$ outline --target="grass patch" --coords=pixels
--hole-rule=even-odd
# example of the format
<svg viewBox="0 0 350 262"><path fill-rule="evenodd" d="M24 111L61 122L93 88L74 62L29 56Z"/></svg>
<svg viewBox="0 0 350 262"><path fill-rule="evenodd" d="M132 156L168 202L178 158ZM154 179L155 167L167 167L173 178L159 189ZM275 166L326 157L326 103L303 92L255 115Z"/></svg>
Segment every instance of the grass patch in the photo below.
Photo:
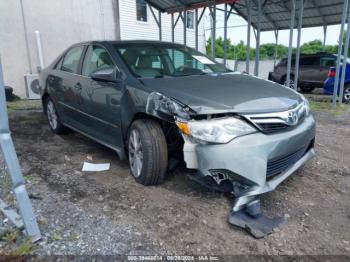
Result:
<svg viewBox="0 0 350 262"><path fill-rule="evenodd" d="M32 242L31 238L27 238L23 240L18 239L20 238L19 231L15 231L10 230L3 232L1 237L0 240L7 242L2 247L0 250L0 261L22 261L17 259L25 257L32 255L34 255L33 254L35 250L35 246ZM7 259L3 260L2 259L2 258L6 258Z"/></svg>
<svg viewBox="0 0 350 262"><path fill-rule="evenodd" d="M27 256L32 255L35 249L35 247L30 238L29 238L23 242L13 253L14 256L17 257L23 257Z"/></svg>
<svg viewBox="0 0 350 262"><path fill-rule="evenodd" d="M4 236L1 237L1 240L12 243L15 243L17 240L19 236L17 231L9 231L5 233Z"/></svg>
<svg viewBox="0 0 350 262"><path fill-rule="evenodd" d="M56 241L62 240L62 237L59 232L54 232L53 236L52 237L53 240Z"/></svg>
<svg viewBox="0 0 350 262"><path fill-rule="evenodd" d="M7 103L7 108L9 113L10 113L21 110L27 110L40 109L41 107L41 101L39 100L16 100L18 101L8 102Z"/></svg>
<svg viewBox="0 0 350 262"><path fill-rule="evenodd" d="M333 107L332 103L328 102L323 102L309 101L311 110L315 112L326 112L336 116L342 116L347 114L350 110L350 105L344 104L340 104L342 105L337 104L336 108Z"/></svg>

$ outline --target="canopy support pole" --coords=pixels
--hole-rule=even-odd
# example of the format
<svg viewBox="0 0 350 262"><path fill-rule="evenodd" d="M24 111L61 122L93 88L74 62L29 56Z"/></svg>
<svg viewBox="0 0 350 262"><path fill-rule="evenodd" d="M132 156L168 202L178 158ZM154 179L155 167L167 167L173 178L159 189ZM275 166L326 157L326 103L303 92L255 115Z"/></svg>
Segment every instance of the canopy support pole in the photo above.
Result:
<svg viewBox="0 0 350 262"><path fill-rule="evenodd" d="M278 42L279 30L274 30L275 40L275 47L274 62L274 68L276 65L277 58L278 52Z"/></svg>
<svg viewBox="0 0 350 262"><path fill-rule="evenodd" d="M290 28L289 39L288 59L287 70L287 77L286 79L287 87L290 87L290 82L291 78L290 78L292 59L292 52L293 34L295 18L295 14L296 0L291 0L292 7L291 14Z"/></svg>
<svg viewBox="0 0 350 262"><path fill-rule="evenodd" d="M177 24L181 17L181 19L183 19L182 17L182 13L180 12L177 17L175 22L174 18L174 14L172 13L171 17L172 29L172 42L175 42L175 29Z"/></svg>
<svg viewBox="0 0 350 262"><path fill-rule="evenodd" d="M195 48L197 52L198 50L198 40L199 42L198 37L198 9L195 9L195 24L194 22L195 26Z"/></svg>
<svg viewBox="0 0 350 262"><path fill-rule="evenodd" d="M27 234L31 237L33 242L35 242L42 238L33 209L25 187L25 183L15 149L10 133L6 103L5 92L1 59L0 57L0 147L3 153L3 154L13 186L13 191L15 195L25 230ZM15 212L11 212L6 204L2 201L0 201L0 209L16 226L22 224L16 219L19 219Z"/></svg>
<svg viewBox="0 0 350 262"><path fill-rule="evenodd" d="M211 55L212 59L215 59L216 57L216 7L214 2L214 5L210 7L209 8L211 16L211 51Z"/></svg>
<svg viewBox="0 0 350 262"><path fill-rule="evenodd" d="M247 11L248 15L248 19L247 36L247 40L246 57L246 73L249 74L250 72L250 48L251 26L251 0L246 0Z"/></svg>
<svg viewBox="0 0 350 262"><path fill-rule="evenodd" d="M226 66L227 54L227 24L229 15L227 15L227 5L228 7L227 3L225 3L224 16L224 53L223 62L224 66Z"/></svg>
<svg viewBox="0 0 350 262"><path fill-rule="evenodd" d="M184 28L183 29L184 41L184 45L188 44L187 43L187 12L185 9L183 17L183 24Z"/></svg>
<svg viewBox="0 0 350 262"><path fill-rule="evenodd" d="M295 74L294 80L294 84L293 89L298 90L299 69L300 53L300 49L301 33L303 16L304 6L304 0L299 0L298 20L298 27L297 46L295 63L295 67L294 76Z"/></svg>
<svg viewBox="0 0 350 262"><path fill-rule="evenodd" d="M254 75L257 76L259 75L259 69L260 51L260 40L261 22L262 4L262 0L258 0L258 24L256 36L256 49L255 60Z"/></svg>
<svg viewBox="0 0 350 262"><path fill-rule="evenodd" d="M232 4L229 11L228 9L228 5L229 4L225 3L224 18L224 57L223 62L226 67L227 57L227 46L228 48L227 39L227 35L228 21L232 12L233 8L233 6Z"/></svg>
<svg viewBox="0 0 350 262"><path fill-rule="evenodd" d="M340 65L340 59L342 51L343 42L343 38L344 28L346 18L348 7L348 0L345 0L343 5L343 9L342 14L340 31L339 36L339 43L337 59L336 70L336 75L333 90L333 99L332 101L333 107L336 107L338 92L339 81Z"/></svg>
<svg viewBox="0 0 350 262"><path fill-rule="evenodd" d="M350 10L348 10L348 18L346 38L345 42L343 58L342 69L340 85L339 98L339 103L342 104L343 100L344 87L346 70L347 62L347 58L349 45L350 35Z"/></svg>
<svg viewBox="0 0 350 262"><path fill-rule="evenodd" d="M195 47L197 51L199 50L198 35L199 30L198 29L200 23L202 19L206 9L206 7L204 7L199 17L198 14L199 16L198 9L195 9L195 43L196 41L195 46Z"/></svg>
<svg viewBox="0 0 350 262"><path fill-rule="evenodd" d="M327 32L327 25L324 25L323 28L323 52L325 49L326 44Z"/></svg>
<svg viewBox="0 0 350 262"><path fill-rule="evenodd" d="M158 14L158 19L159 25L158 23L159 31L159 40L162 41L162 21L161 12L159 9Z"/></svg>
<svg viewBox="0 0 350 262"><path fill-rule="evenodd" d="M161 12L162 11L158 10L158 19L152 7L150 6L149 8L156 23L158 27L159 31L159 39L161 42L162 38L162 32L161 17Z"/></svg>
<svg viewBox="0 0 350 262"><path fill-rule="evenodd" d="M174 15L172 12L171 17L171 27L172 41L174 44L175 40L174 30L175 28Z"/></svg>

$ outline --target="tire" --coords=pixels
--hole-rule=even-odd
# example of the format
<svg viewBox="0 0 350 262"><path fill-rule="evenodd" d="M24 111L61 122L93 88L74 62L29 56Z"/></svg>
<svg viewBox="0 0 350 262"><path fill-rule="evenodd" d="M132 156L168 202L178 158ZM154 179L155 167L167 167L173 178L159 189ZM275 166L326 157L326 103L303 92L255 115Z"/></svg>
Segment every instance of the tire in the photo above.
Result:
<svg viewBox="0 0 350 262"><path fill-rule="evenodd" d="M343 102L347 104L349 104L350 102L350 84L346 84L348 85L345 85L344 89L343 98Z"/></svg>
<svg viewBox="0 0 350 262"><path fill-rule="evenodd" d="M302 92L307 93L311 93L314 89L314 87L310 86L304 86L300 87Z"/></svg>
<svg viewBox="0 0 350 262"><path fill-rule="evenodd" d="M45 101L45 108L44 106L45 114L46 116L51 130L52 130L53 133L58 134L64 134L68 132L69 130L68 128L64 126L61 122L55 105L53 101L49 96Z"/></svg>
<svg viewBox="0 0 350 262"><path fill-rule="evenodd" d="M143 185L156 185L163 182L167 170L168 158L168 153L166 140L163 131L160 126L156 121L149 119L141 119L133 122L130 128L128 136L128 153L130 170L131 174L137 182Z"/></svg>
<svg viewBox="0 0 350 262"><path fill-rule="evenodd" d="M281 80L280 84L290 88L294 89L294 75L290 75L290 85L288 87L287 83L287 77L285 76L282 77Z"/></svg>

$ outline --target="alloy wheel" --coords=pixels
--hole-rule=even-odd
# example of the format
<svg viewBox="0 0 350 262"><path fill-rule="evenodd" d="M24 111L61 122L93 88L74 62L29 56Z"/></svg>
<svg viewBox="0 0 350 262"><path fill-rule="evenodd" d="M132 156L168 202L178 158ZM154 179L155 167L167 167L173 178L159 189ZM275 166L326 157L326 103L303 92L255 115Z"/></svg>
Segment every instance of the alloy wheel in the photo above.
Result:
<svg viewBox="0 0 350 262"><path fill-rule="evenodd" d="M130 134L129 141L128 150L129 148L129 158L131 170L134 177L139 177L141 174L143 163L143 152L140 134L139 133L136 129L133 129Z"/></svg>
<svg viewBox="0 0 350 262"><path fill-rule="evenodd" d="M49 123L52 129L56 129L58 125L58 118L56 110L54 105L52 101L50 100L47 105L47 115Z"/></svg>
<svg viewBox="0 0 350 262"><path fill-rule="evenodd" d="M344 91L344 99L346 103L349 103L350 101L350 87L347 87Z"/></svg>

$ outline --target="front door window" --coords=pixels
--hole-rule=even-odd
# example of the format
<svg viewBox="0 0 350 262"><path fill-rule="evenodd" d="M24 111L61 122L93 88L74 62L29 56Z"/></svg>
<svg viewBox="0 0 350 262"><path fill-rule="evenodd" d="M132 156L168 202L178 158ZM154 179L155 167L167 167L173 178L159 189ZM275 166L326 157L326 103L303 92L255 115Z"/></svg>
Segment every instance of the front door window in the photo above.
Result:
<svg viewBox="0 0 350 262"><path fill-rule="evenodd" d="M89 77L94 72L101 69L111 68L115 66L110 56L107 51L103 47L95 46L92 47L90 46L86 54L84 61L82 70L82 74Z"/></svg>

